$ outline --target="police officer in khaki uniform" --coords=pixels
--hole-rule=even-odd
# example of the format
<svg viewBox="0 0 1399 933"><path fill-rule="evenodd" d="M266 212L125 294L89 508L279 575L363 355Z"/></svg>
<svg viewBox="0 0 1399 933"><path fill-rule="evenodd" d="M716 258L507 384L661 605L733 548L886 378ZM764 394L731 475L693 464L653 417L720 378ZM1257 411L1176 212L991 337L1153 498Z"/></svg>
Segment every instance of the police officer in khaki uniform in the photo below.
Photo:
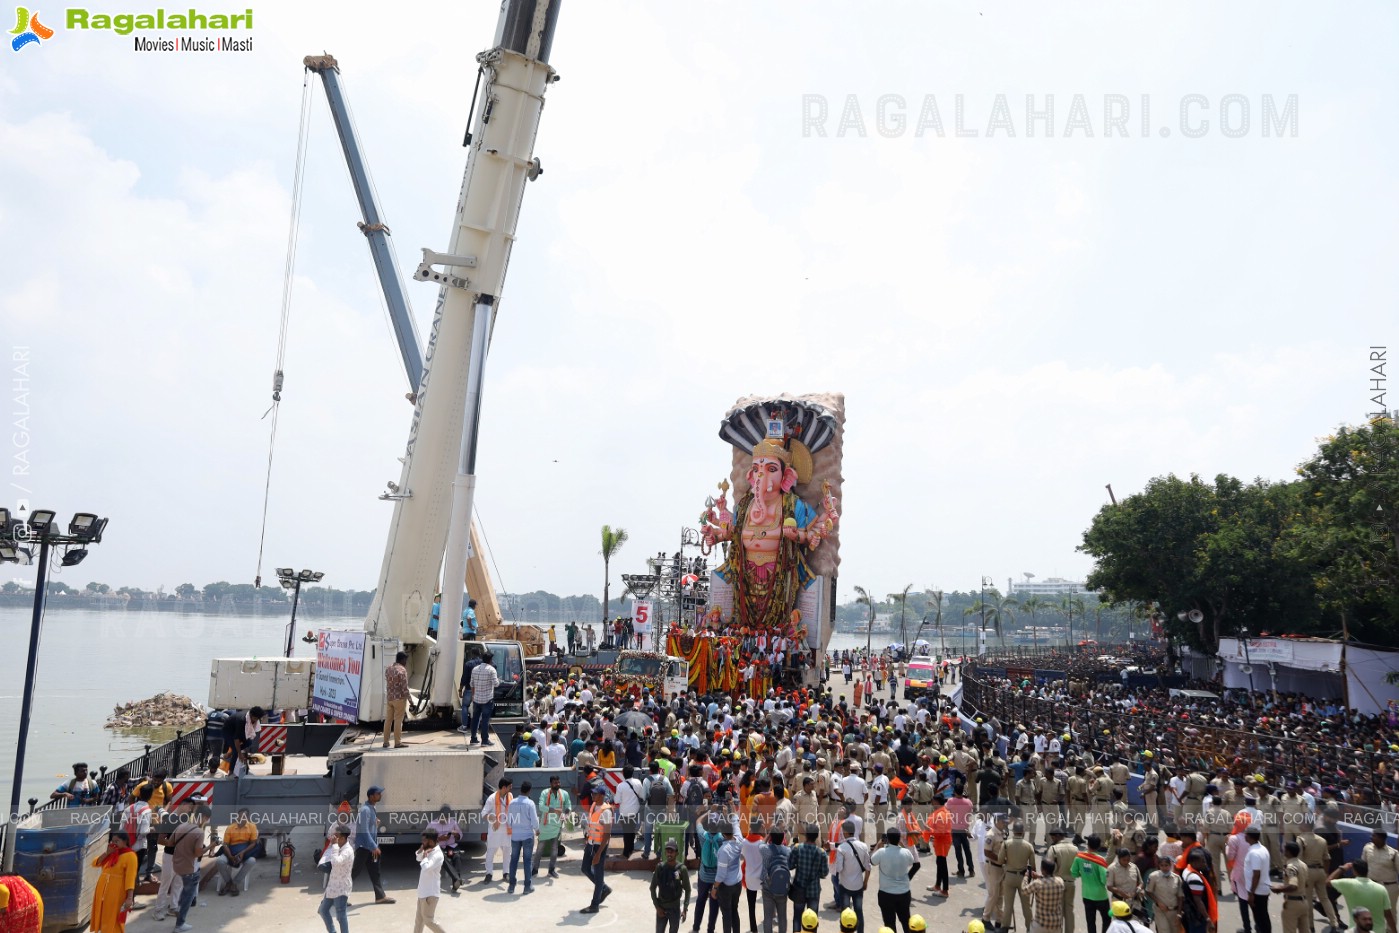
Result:
<svg viewBox="0 0 1399 933"><path fill-rule="evenodd" d="M1194 831L1198 831L1198 824L1202 814L1204 795L1209 784L1205 776L1198 771L1191 771L1186 775L1184 791L1182 795L1181 818L1182 827Z"/></svg>
<svg viewBox="0 0 1399 933"><path fill-rule="evenodd" d="M1033 770L1027 768L1022 777L1015 785L1013 800L1021 809L1019 816L1026 828L1026 837L1033 847L1035 843L1039 818L1040 793L1039 779Z"/></svg>
<svg viewBox="0 0 1399 933"><path fill-rule="evenodd" d="M1092 781L1091 791L1094 825L1094 831L1105 839L1109 838L1112 822L1112 792L1114 788L1112 780L1100 765L1093 768L1095 776Z"/></svg>
<svg viewBox="0 0 1399 933"><path fill-rule="evenodd" d="M1282 882L1271 884L1272 892L1284 895L1282 911L1282 933L1312 933L1311 906L1311 887L1307 865L1300 858L1300 845L1294 841L1288 841L1284 847L1286 857Z"/></svg>
<svg viewBox="0 0 1399 933"><path fill-rule="evenodd" d="M1218 794L1213 792L1210 797L1210 804L1202 819L1202 829L1205 834L1205 843L1216 872L1221 873L1223 880L1216 885L1216 890L1225 890L1229 882L1228 868L1226 864L1225 851L1233 824L1233 820Z"/></svg>
<svg viewBox="0 0 1399 933"><path fill-rule="evenodd" d="M1125 758L1120 757L1108 768L1108 774L1113 784L1115 789L1122 792L1124 801L1127 797L1128 782L1130 775L1130 771Z"/></svg>
<svg viewBox="0 0 1399 933"><path fill-rule="evenodd" d="M1258 808L1262 824L1262 843L1269 853L1272 870L1280 873L1284 863L1282 855L1282 801L1265 782L1260 788Z"/></svg>
<svg viewBox="0 0 1399 933"><path fill-rule="evenodd" d="M985 840L985 880L987 895L983 907L982 920L985 925L1005 926L1000 912L1003 880L1005 876L1004 867L1006 836L1005 831L1007 820L1006 814L999 812L994 815L993 821Z"/></svg>
<svg viewBox="0 0 1399 933"><path fill-rule="evenodd" d="M1161 855L1158 859L1158 870L1150 874L1145 886L1145 893L1154 906L1154 916L1156 933L1182 933L1181 913L1182 901L1185 892L1182 878L1174 872L1174 861L1168 857Z"/></svg>
<svg viewBox="0 0 1399 933"><path fill-rule="evenodd" d="M1047 765L1040 780L1040 792L1043 814L1047 829L1057 826L1063 828L1066 824L1064 807L1065 791L1064 782L1060 773L1053 770L1052 766Z"/></svg>
<svg viewBox="0 0 1399 933"><path fill-rule="evenodd" d="M1014 898L1018 893L1025 925L1019 929L1029 932L1031 919L1029 900L1022 887L1026 872L1034 863L1035 855L1033 847L1024 838L1025 829L1022 823L1016 822L1011 828L1011 837L1004 845L1004 856L1000 918L1003 926L1014 926Z"/></svg>
<svg viewBox="0 0 1399 933"><path fill-rule="evenodd" d="M1340 927L1334 905L1327 893L1327 877L1330 858L1329 847L1325 839L1315 833L1313 825L1307 820L1296 840L1299 846L1301 861L1306 865L1310 896L1319 901L1326 917L1333 930L1339 930Z"/></svg>
<svg viewBox="0 0 1399 933"><path fill-rule="evenodd" d="M1366 844L1362 852L1362 859L1369 867L1369 879L1385 887L1390 896L1391 908L1399 918L1399 851L1388 845L1387 836L1383 828L1372 829L1371 842Z"/></svg>
<svg viewBox="0 0 1399 933"><path fill-rule="evenodd" d="M1075 926L1074 915L1074 907L1078 899L1075 895L1076 880L1071 873L1073 863L1079 852L1078 846L1067 840L1067 831L1062 827L1057 827L1050 830L1049 835L1050 844L1046 856L1055 865L1055 874L1064 881L1063 933L1074 933Z"/></svg>
<svg viewBox="0 0 1399 933"><path fill-rule="evenodd" d="M1280 811L1282 822L1282 836L1284 842L1293 841L1304 831L1303 826L1311 811L1306 799L1300 792L1296 782L1290 782L1280 800Z"/></svg>
<svg viewBox="0 0 1399 933"><path fill-rule="evenodd" d="M1143 779L1138 789L1143 798L1146 817L1148 823L1153 826L1160 826L1159 806L1160 774L1149 760L1145 766ZM1144 754L1151 755L1150 751Z"/></svg>
<svg viewBox="0 0 1399 933"><path fill-rule="evenodd" d="M1070 824L1075 842L1082 841L1085 819L1089 802L1088 780L1085 775L1085 769L1081 764L1074 768L1074 773L1067 781L1068 808Z"/></svg>

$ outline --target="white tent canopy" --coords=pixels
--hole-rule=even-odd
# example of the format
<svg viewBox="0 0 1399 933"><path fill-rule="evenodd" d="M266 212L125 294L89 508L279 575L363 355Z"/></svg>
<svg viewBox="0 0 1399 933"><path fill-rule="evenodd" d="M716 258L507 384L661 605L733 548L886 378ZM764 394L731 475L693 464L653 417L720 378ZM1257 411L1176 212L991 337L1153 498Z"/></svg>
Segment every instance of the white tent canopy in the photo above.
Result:
<svg viewBox="0 0 1399 933"><path fill-rule="evenodd" d="M1386 674L1399 669L1399 653L1349 646L1345 653L1346 685L1341 678L1341 642L1316 638L1249 638L1246 643L1238 638L1221 638L1218 658L1224 665L1223 686L1234 689L1273 690L1285 693L1299 693L1319 699L1344 699L1348 688L1350 706L1363 715L1377 715L1387 710L1391 701L1399 702L1399 685L1387 683Z"/></svg>

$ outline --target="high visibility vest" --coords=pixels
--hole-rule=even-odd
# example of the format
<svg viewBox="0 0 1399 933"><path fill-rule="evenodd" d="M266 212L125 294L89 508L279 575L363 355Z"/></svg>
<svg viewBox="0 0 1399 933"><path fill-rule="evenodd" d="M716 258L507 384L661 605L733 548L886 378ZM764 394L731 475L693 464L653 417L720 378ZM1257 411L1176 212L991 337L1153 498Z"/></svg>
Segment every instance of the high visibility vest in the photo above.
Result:
<svg viewBox="0 0 1399 933"><path fill-rule="evenodd" d="M604 820L604 814L608 812L610 806L595 806L589 814L589 822L587 836L587 841L591 844L600 845L607 839L607 824Z"/></svg>

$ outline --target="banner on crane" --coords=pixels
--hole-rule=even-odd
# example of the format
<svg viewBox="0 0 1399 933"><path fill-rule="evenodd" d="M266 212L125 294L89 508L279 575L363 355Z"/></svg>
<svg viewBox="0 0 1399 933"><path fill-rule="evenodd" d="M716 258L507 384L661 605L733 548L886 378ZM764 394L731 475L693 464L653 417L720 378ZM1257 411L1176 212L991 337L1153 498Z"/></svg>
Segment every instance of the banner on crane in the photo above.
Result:
<svg viewBox="0 0 1399 933"><path fill-rule="evenodd" d="M366 637L364 632L337 630L319 630L317 640L317 661L311 705L312 710L342 720L353 722L358 718L361 690L361 678L364 660Z"/></svg>

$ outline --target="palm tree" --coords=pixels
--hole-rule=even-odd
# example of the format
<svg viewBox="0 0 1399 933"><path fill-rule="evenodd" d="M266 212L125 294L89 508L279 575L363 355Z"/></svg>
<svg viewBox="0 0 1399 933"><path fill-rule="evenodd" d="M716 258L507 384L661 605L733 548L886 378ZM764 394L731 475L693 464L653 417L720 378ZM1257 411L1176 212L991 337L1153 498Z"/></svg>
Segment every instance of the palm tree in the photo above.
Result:
<svg viewBox="0 0 1399 933"><path fill-rule="evenodd" d="M1012 623L1015 618L1015 610L1019 604L1015 597L1004 596L993 587L989 592L989 601L986 607L986 618L992 622L997 635L1001 639L1003 650L1005 646L1004 624Z"/></svg>
<svg viewBox="0 0 1399 933"><path fill-rule="evenodd" d="M1021 609L1029 613L1034 637L1034 644L1037 652L1038 644L1038 629L1035 623L1037 612L1048 608L1048 601L1043 599L1036 595L1032 595L1025 598L1021 603Z"/></svg>
<svg viewBox="0 0 1399 933"><path fill-rule="evenodd" d="M906 627L905 619L908 595L913 587L913 583L909 583L900 593L889 594L888 599L892 602L898 601L901 605L900 618L900 641L907 646Z"/></svg>
<svg viewBox="0 0 1399 933"><path fill-rule="evenodd" d="M1068 617L1068 635L1069 647L1074 648L1072 626L1075 611L1082 617L1085 611L1084 603L1081 597L1070 594L1061 599L1059 609Z"/></svg>
<svg viewBox="0 0 1399 933"><path fill-rule="evenodd" d="M921 637L921 633L927 623L929 616L934 617L934 624L939 633L940 647L939 658L946 654L942 644L943 591L939 590L925 590L928 609L915 634L915 642Z"/></svg>
<svg viewBox="0 0 1399 933"><path fill-rule="evenodd" d="M981 598L979 598L963 610L964 617L969 617L984 613L986 607ZM964 620L963 627L963 639L964 643L963 648L965 653L965 636L966 624ZM978 640L977 651L979 653L981 649L981 641L984 641L984 636ZM984 614L981 631L984 632Z"/></svg>
<svg viewBox="0 0 1399 933"><path fill-rule="evenodd" d="M603 596L602 611L605 638L607 616L609 609L610 581L610 560L628 539L628 534L626 530L621 528L614 529L610 526L605 524L601 530L601 554L604 560L604 567L605 579Z"/></svg>
<svg viewBox="0 0 1399 933"><path fill-rule="evenodd" d="M867 648L866 652L867 656L870 654L871 640L873 623L875 616L875 603L872 599L867 590L859 586L854 587L857 594L856 605L864 605L869 607L869 616L867 622Z"/></svg>

